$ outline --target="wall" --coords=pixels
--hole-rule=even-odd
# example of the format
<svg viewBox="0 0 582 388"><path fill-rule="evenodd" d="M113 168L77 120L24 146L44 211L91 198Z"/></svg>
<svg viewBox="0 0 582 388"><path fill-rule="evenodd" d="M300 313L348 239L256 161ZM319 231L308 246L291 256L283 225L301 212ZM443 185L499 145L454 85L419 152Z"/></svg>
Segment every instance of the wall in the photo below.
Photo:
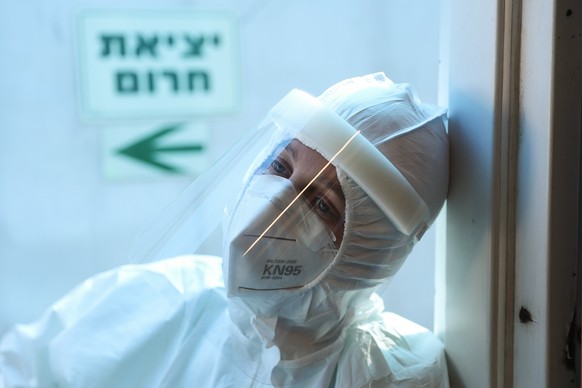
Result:
<svg viewBox="0 0 582 388"><path fill-rule="evenodd" d="M0 335L13 323L34 320L52 302L88 276L127 262L127 253L134 237L142 227L148 224L158 211L192 180L188 177L174 177L112 181L103 176L100 155L103 126L85 122L80 117L77 53L75 49L75 23L77 12L88 9L116 9L121 6L115 1L62 1L8 2L0 4L0 160ZM291 88L298 87L317 95L332 83L351 76L383 71L395 81L412 83L424 101L435 103L437 99L438 51L438 1L368 1L356 3L348 0L311 2L305 0L292 2L258 1L237 2L217 1L148 1L124 1L123 8L131 9L228 10L238 19L241 96L237 113L202 120L211 132L210 145L214 156L224 152L244 131L257 123L267 109ZM385 291L388 308L432 328L434 284L434 234L427 234L391 285ZM112 126L125 126L129 122L115 122Z"/></svg>
<svg viewBox="0 0 582 388"><path fill-rule="evenodd" d="M466 2L462 0L447 0L443 2L446 40L448 45L448 72L442 81L448 93L442 95L449 109L450 169L451 184L447 203L445 241L446 256L439 265L438 291L446 293L437 307L440 315L435 329L444 341L447 351L450 381L453 387L497 387L496 365L504 361L501 347L498 355L497 316L497 287L502 277L501 264L504 258L501 237L504 219L500 213L500 203L503 199L502 174L505 167L501 166L503 155L500 144L503 139L502 105L501 94L503 62L503 7L496 1Z"/></svg>
<svg viewBox="0 0 582 388"><path fill-rule="evenodd" d="M580 2L569 0L550 1L531 1L523 4L520 88L518 175L517 179L515 291L514 338L513 348L514 358L513 386L522 387L543 384L548 387L580 387L580 370L578 365L580 354L580 321L580 274L582 229L580 221L582 130L582 8ZM522 310L530 312L531 322L518 313Z"/></svg>

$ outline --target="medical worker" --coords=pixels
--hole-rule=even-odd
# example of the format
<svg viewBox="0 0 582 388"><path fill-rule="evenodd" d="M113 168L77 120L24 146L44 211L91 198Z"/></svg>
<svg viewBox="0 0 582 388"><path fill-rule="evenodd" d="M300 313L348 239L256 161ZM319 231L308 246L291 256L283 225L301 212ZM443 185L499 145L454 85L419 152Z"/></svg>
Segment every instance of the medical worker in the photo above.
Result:
<svg viewBox="0 0 582 388"><path fill-rule="evenodd" d="M391 279L440 211L446 196L448 183L448 146L444 110L421 103L408 85L394 83L381 73L340 81L317 98L294 89L270 110L265 120L169 206L160 220L138 238L133 253L135 262L91 278L51 307L37 323L16 326L0 342L0 386L8 387L271 387L449 387L443 345L427 330L394 314L387 313L374 290ZM221 256L202 255L215 241L221 241Z"/></svg>

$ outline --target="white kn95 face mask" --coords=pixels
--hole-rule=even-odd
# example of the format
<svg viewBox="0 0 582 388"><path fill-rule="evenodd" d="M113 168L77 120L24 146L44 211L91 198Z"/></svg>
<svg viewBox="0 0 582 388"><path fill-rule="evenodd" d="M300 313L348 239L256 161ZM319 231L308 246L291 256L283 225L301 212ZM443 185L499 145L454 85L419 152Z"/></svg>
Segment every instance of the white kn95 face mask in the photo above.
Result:
<svg viewBox="0 0 582 388"><path fill-rule="evenodd" d="M337 252L334 242L335 237L330 229L310 207L308 203L298 195L291 182L284 178L274 175L257 175L252 178L230 216L226 232L227 255L224 264L226 287L229 296L243 296L251 293L300 289L313 281L329 267Z"/></svg>

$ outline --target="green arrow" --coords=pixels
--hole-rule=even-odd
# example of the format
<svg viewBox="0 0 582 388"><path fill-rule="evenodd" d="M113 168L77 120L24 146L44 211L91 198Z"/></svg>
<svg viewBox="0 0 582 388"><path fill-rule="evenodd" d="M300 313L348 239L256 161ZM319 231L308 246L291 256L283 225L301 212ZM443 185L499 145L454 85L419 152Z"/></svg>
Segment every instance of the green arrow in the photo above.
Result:
<svg viewBox="0 0 582 388"><path fill-rule="evenodd" d="M176 173L181 173L182 171L176 167L157 160L157 154L164 152L198 152L204 149L203 145L197 144L170 146L158 146L157 141L161 138L177 130L181 125L175 125L164 128L159 131L140 140L133 144L118 150L118 153L141 161L152 165L169 172Z"/></svg>

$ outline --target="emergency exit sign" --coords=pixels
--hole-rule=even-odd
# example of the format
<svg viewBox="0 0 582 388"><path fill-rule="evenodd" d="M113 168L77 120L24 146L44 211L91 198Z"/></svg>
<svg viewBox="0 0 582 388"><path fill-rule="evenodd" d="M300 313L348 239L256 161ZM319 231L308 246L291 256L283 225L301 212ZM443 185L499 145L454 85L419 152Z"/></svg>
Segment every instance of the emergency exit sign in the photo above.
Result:
<svg viewBox="0 0 582 388"><path fill-rule="evenodd" d="M238 106L239 88L236 22L229 13L138 11L116 11L82 12L78 18L78 47L83 116L92 119L169 117L186 116L204 116L230 113Z"/></svg>

